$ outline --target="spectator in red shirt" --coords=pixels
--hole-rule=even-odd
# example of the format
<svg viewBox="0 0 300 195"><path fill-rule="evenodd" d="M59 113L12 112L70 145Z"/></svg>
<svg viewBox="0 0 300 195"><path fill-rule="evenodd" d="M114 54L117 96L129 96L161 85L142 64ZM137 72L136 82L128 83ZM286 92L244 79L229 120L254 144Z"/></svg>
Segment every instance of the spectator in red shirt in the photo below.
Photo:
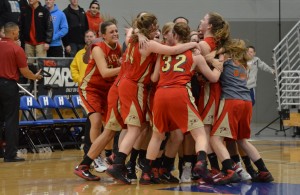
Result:
<svg viewBox="0 0 300 195"><path fill-rule="evenodd" d="M97 38L101 36L99 29L100 24L104 21L103 20L100 15L100 5L98 1L93 0L90 4L89 9L86 13L86 15L88 22L89 29L95 32L96 32L96 34Z"/></svg>
<svg viewBox="0 0 300 195"><path fill-rule="evenodd" d="M0 40L0 57L1 61L0 82L0 112L5 123L5 135L6 143L4 155L4 162L11 162L24 161L25 159L17 157L17 149L19 138L19 132L18 128L19 120L19 91L17 83L19 79L20 73L25 77L29 79L36 80L43 78L40 74L41 70L34 74L29 70L26 60L26 56L23 49L15 43L19 38L19 28L17 24L10 22L4 25L4 29L5 37Z"/></svg>
<svg viewBox="0 0 300 195"><path fill-rule="evenodd" d="M28 57L47 57L47 51L52 40L53 32L53 26L51 16L49 11L44 7L40 4L39 0L29 0L29 6L24 6L21 11L20 21L20 25L21 35L23 36L25 43L25 51ZM31 64L35 61L31 59L27 62Z"/></svg>

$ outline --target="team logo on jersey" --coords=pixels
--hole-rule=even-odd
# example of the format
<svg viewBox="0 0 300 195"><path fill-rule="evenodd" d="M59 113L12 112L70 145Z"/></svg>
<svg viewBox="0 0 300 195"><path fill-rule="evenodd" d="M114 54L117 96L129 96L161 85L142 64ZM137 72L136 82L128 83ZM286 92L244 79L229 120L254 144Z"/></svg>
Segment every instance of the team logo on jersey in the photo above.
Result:
<svg viewBox="0 0 300 195"><path fill-rule="evenodd" d="M234 76L237 77L238 77L242 80L243 80L247 79L247 75L246 72L242 72L238 70L234 70L233 73Z"/></svg>
<svg viewBox="0 0 300 195"><path fill-rule="evenodd" d="M192 126L199 121L195 118L193 119L192 119L189 121L190 125L191 126Z"/></svg>
<svg viewBox="0 0 300 195"><path fill-rule="evenodd" d="M119 56L115 54L113 54L107 57L108 63L111 63L109 64L117 62L118 64L119 60Z"/></svg>
<svg viewBox="0 0 300 195"><path fill-rule="evenodd" d="M129 121L133 121L137 120L138 117L134 115L130 115L129 117Z"/></svg>
<svg viewBox="0 0 300 195"><path fill-rule="evenodd" d="M117 123L115 122L109 122L109 126L114 127L118 126L117 125Z"/></svg>
<svg viewBox="0 0 300 195"><path fill-rule="evenodd" d="M220 133L223 133L228 132L229 129L226 127L220 127L219 130L220 128Z"/></svg>
<svg viewBox="0 0 300 195"><path fill-rule="evenodd" d="M210 115L212 114L208 115L207 115L204 120L206 122L204 123L212 124L214 117L214 115Z"/></svg>
<svg viewBox="0 0 300 195"><path fill-rule="evenodd" d="M213 115L208 115L207 118L211 120L213 119Z"/></svg>

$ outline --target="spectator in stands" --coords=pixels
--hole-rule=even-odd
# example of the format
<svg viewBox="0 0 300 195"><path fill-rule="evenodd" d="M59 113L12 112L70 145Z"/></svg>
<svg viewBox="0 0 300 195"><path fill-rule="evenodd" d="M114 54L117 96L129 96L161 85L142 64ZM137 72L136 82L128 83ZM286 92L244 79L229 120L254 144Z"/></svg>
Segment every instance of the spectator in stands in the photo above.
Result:
<svg viewBox="0 0 300 195"><path fill-rule="evenodd" d="M51 15L52 19L53 27L54 30L52 39L49 50L47 52L47 56L50 57L63 57L64 51L63 52L62 41L62 37L64 37L68 32L68 23L65 15L62 11L57 8L59 7L55 4L55 0L45 0L45 6L49 11Z"/></svg>
<svg viewBox="0 0 300 195"><path fill-rule="evenodd" d="M83 57L87 51L87 48L91 48L89 47L93 42L93 41L96 37L96 35L94 31L88 30L85 34L85 43L86 43L85 47L77 52L70 66L71 75L74 82L78 83L78 87L81 82L85 74L85 71L87 67L87 62L86 64L83 60ZM90 130L90 122L88 119L85 128L84 142L84 146L83 151L84 149L84 154L86 155L91 145L90 134L89 136ZM86 113L83 114L86 115Z"/></svg>
<svg viewBox="0 0 300 195"><path fill-rule="evenodd" d="M26 56L22 48L13 42L19 39L19 28L17 24L9 22L4 26L5 37L0 40L0 57L1 61L0 82L0 108L1 108L0 112L3 116L5 124L5 135L6 143L4 155L4 162L11 162L24 161L25 159L17 156L17 148L19 140L19 132L18 128L19 114L19 91L17 83L21 72L22 75L28 79L37 80L43 78L40 74L41 70L34 74L30 71L26 62Z"/></svg>
<svg viewBox="0 0 300 195"><path fill-rule="evenodd" d="M20 20L21 14L24 9L27 9L25 8L30 6L29 5L28 0L18 0L19 5L20 9L20 14L18 24L20 24ZM22 48L25 49L25 43L24 38L20 32L20 34L19 41ZM21 77L23 76L21 75L20 75Z"/></svg>
<svg viewBox="0 0 300 195"><path fill-rule="evenodd" d="M20 8L18 0L1 0L0 3L0 27L7 23L8 22L13 22L17 24L18 24L19 20L20 12Z"/></svg>
<svg viewBox="0 0 300 195"><path fill-rule="evenodd" d="M84 76L87 65L87 63L84 63L83 59L83 55L88 51L86 49L91 45L93 41L96 37L96 33L94 31L90 30L89 30L87 31L86 31L84 39L85 39L85 47L77 52L70 66L71 73L73 81L79 84L80 84Z"/></svg>
<svg viewBox="0 0 300 195"><path fill-rule="evenodd" d="M247 86L249 90L250 88L250 94L252 101L252 106L254 106L255 102L255 90L257 79L258 68L259 68L264 71L268 72L272 74L276 74L275 73L274 69L273 69L260 59L261 58L256 57L256 53L255 48L254 46L248 46L248 55L250 56L251 60L247 63L249 67L248 72L248 77Z"/></svg>
<svg viewBox="0 0 300 195"><path fill-rule="evenodd" d="M94 0L90 3L89 9L86 13L86 15L88 22L89 29L94 31L95 33L96 31L96 36L97 38L101 36L100 34L99 27L103 20L101 17L100 12L100 5L98 1Z"/></svg>
<svg viewBox="0 0 300 195"><path fill-rule="evenodd" d="M39 0L32 0L28 2L30 6L24 6L21 11L20 24L20 31L24 39L25 43L25 51L28 57L47 57L47 51L52 40L53 30L53 26L50 13L46 8L42 6ZM35 61L31 59L32 60L28 60L28 63L31 64Z"/></svg>
<svg viewBox="0 0 300 195"><path fill-rule="evenodd" d="M84 9L79 6L78 4L78 0L70 0L70 3L67 8L63 11L65 14L68 22L69 28L69 30L67 34L63 39L63 43L65 47L65 51L67 56L74 57L77 52L83 48L85 44L84 40L85 32L89 29L88 26L88 22L85 13Z"/></svg>
<svg viewBox="0 0 300 195"><path fill-rule="evenodd" d="M182 16L178 16L180 17L176 17L173 21L173 23L176 23L183 22L187 24L189 24L189 20L186 18Z"/></svg>

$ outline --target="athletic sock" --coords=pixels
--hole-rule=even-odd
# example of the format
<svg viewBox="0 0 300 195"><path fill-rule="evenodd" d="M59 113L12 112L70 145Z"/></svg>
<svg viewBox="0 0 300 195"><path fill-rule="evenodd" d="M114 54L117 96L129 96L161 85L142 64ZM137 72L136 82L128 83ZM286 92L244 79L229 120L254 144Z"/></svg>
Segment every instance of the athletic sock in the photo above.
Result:
<svg viewBox="0 0 300 195"><path fill-rule="evenodd" d="M192 155L193 157L192 164L192 168L194 168L194 167L197 162L197 155Z"/></svg>
<svg viewBox="0 0 300 195"><path fill-rule="evenodd" d="M255 172L255 171L251 163L251 161L249 157L250 156L243 156L241 157L244 163L245 167L247 171L247 172L251 174Z"/></svg>
<svg viewBox="0 0 300 195"><path fill-rule="evenodd" d="M188 162L186 161L185 160L185 159L181 157L179 157L178 163L179 177L181 177L183 170L183 166L184 162Z"/></svg>
<svg viewBox="0 0 300 195"><path fill-rule="evenodd" d="M234 170L232 169L233 165L232 160L230 159L225 159L222 163L223 168L222 169L225 173L226 175L227 171L225 170Z"/></svg>
<svg viewBox="0 0 300 195"><path fill-rule="evenodd" d="M211 167L212 168L213 168L217 170L220 170L218 159L216 153L211 153L206 156L208 157Z"/></svg>
<svg viewBox="0 0 300 195"><path fill-rule="evenodd" d="M261 171L268 172L268 170L265 165L263 160L262 159L261 157L260 159L259 159L256 161L254 163L260 172Z"/></svg>
<svg viewBox="0 0 300 195"><path fill-rule="evenodd" d="M155 168L161 168L163 159L160 157L161 158L157 158L154 162L153 160L152 167Z"/></svg>
<svg viewBox="0 0 300 195"><path fill-rule="evenodd" d="M133 148L131 152L130 159L129 161L135 164L136 164L136 160L139 154L139 150L137 150Z"/></svg>
<svg viewBox="0 0 300 195"><path fill-rule="evenodd" d="M143 166L143 170L142 171L146 173L151 173L151 169L153 165L152 166L153 162L153 161L149 159L145 159L141 160L144 162L142 162Z"/></svg>
<svg viewBox="0 0 300 195"><path fill-rule="evenodd" d="M139 152L139 159L145 159L146 157L147 150L146 152L146 150L140 149Z"/></svg>
<svg viewBox="0 0 300 195"><path fill-rule="evenodd" d="M239 163L240 162L240 158L239 155L234 155L230 157L232 158L230 159L232 159L234 163Z"/></svg>
<svg viewBox="0 0 300 195"><path fill-rule="evenodd" d="M94 160L92 159L87 155L86 155L80 164L81 165L86 165L90 166L91 164Z"/></svg>
<svg viewBox="0 0 300 195"><path fill-rule="evenodd" d="M105 156L108 157L112 154L112 150L105 150Z"/></svg>
<svg viewBox="0 0 300 195"><path fill-rule="evenodd" d="M206 161L206 159L207 155L205 151L200 151L198 152L197 153L197 161Z"/></svg>
<svg viewBox="0 0 300 195"><path fill-rule="evenodd" d="M170 158L166 156L164 156L162 164L162 168L166 168L169 172L170 171L173 169L175 158Z"/></svg>
<svg viewBox="0 0 300 195"><path fill-rule="evenodd" d="M183 162L188 162L192 163L194 159L194 155L184 155L183 158Z"/></svg>

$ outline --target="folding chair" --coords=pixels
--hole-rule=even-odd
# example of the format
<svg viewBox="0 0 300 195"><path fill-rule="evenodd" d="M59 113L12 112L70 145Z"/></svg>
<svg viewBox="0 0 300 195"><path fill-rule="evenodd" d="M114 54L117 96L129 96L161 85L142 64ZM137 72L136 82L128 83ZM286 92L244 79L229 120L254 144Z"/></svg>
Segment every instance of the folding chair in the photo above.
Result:
<svg viewBox="0 0 300 195"><path fill-rule="evenodd" d="M33 110L38 111L43 117L44 119L44 114L41 109L41 107L35 98L34 98L30 96L22 96L20 99L20 110L22 111L22 115L25 120L26 121L23 120L19 121L19 128L22 134L24 135L28 145L29 145L32 152L39 152L38 148L50 147L52 151L54 151L53 147L46 134L47 130L51 129L54 124L55 123L51 120L47 120L43 119L39 120L35 117L35 112L34 114ZM35 139L30 136L32 133L35 135ZM39 144L35 144L33 140L37 140ZM42 143L42 138L46 141L46 143ZM40 135L42 135L42 137L39 136ZM38 136L37 131L39 134Z"/></svg>
<svg viewBox="0 0 300 195"><path fill-rule="evenodd" d="M65 96L60 95L56 95L55 97L54 95L54 102L56 103L58 110L57 110L59 114L62 119L66 119L66 116L63 116L61 109L67 109L71 111L73 116L73 118L68 118L68 120L72 119L71 121L75 123L81 123L81 124L86 122L86 118L80 118L79 114L76 112L75 107L76 106L77 107L79 107L81 101L79 96L77 97L75 102L74 102L73 103L73 106L70 102ZM75 103L75 105L74 107L74 103Z"/></svg>
<svg viewBox="0 0 300 195"><path fill-rule="evenodd" d="M71 131L74 137L77 138L77 141L81 140L81 135L83 135L84 130L86 123L87 118L80 118L79 114L77 113L76 109L66 97L61 95L55 95L53 99L57 106L57 111L62 119L68 120L70 129L73 129L73 131ZM73 103L77 104L80 103L80 98L75 102Z"/></svg>
<svg viewBox="0 0 300 195"><path fill-rule="evenodd" d="M84 114L85 112L81 104L81 99L79 95L71 95L70 100L73 106L74 110L74 113L75 111L77 116L79 116L84 122L85 120L85 126L86 128L86 124L87 118L85 117L86 115ZM80 138L85 135L84 134L85 128L83 130L82 128L82 131L75 136L79 137L80 135ZM82 112L82 116L81 118L80 115ZM79 111L80 113L77 112Z"/></svg>
<svg viewBox="0 0 300 195"><path fill-rule="evenodd" d="M83 113L85 112L81 104L81 99L79 95L71 95L71 96L70 100L73 106L74 110L75 113L76 111L77 115L78 117L79 115L79 118L83 118L81 119L86 121L87 119ZM78 112L77 110L81 110L79 111L82 112L82 117L80 117Z"/></svg>
<svg viewBox="0 0 300 195"><path fill-rule="evenodd" d="M81 149L75 137L71 132L71 128L75 126L80 126L84 123L83 122L82 120L74 119L67 119L63 118L63 116L58 107L59 104L55 103L52 98L48 96L42 95L38 97L38 99L40 104L43 109L50 109L55 112L58 116L56 117L53 116L54 128L54 133L60 146L61 150L64 150L64 146L67 145L75 145L77 149ZM66 141L62 139L65 137L59 137L57 133L56 132L57 130L61 130L60 132L64 135L69 135L67 136L68 140ZM70 140L72 141L70 143L69 139Z"/></svg>
<svg viewBox="0 0 300 195"><path fill-rule="evenodd" d="M77 109L81 109L82 108L81 104L81 100L79 95L72 95L71 97L71 101L75 110Z"/></svg>

